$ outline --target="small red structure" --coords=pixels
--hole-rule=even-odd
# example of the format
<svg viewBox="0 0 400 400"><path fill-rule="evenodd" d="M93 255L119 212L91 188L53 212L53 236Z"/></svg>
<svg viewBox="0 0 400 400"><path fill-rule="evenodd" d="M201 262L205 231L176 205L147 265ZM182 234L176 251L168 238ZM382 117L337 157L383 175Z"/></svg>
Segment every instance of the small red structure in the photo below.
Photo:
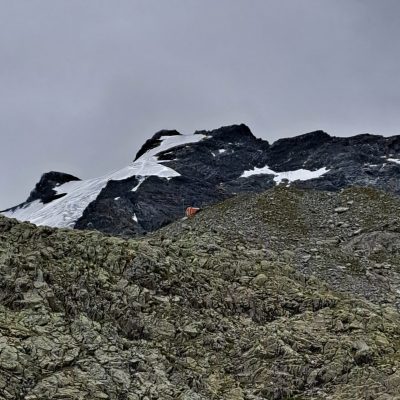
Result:
<svg viewBox="0 0 400 400"><path fill-rule="evenodd" d="M187 207L186 210L186 216L189 217L193 217L196 213L200 211L200 208L192 207Z"/></svg>

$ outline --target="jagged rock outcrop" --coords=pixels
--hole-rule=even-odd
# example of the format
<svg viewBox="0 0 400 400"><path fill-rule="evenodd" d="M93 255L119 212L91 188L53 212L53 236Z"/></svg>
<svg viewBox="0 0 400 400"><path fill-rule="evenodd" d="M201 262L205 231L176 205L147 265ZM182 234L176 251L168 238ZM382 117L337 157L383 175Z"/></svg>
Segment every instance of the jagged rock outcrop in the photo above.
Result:
<svg viewBox="0 0 400 400"><path fill-rule="evenodd" d="M376 188L398 194L400 193L400 136L387 137L365 134L352 137L332 137L321 130L290 138L281 139L272 144L255 137L247 126L240 124L209 131L199 131L192 135L182 135L175 131L160 131L147 141L139 151L134 162L127 167L103 177L78 182L75 177L60 175L54 179L47 174L42 179L28 201L17 207L5 212L7 216L30 221L40 225L86 229L95 229L106 233L130 236L151 232L183 216L186 206L204 207L240 193L259 192L277 185L290 185L295 187L334 191L355 185Z"/></svg>
<svg viewBox="0 0 400 400"><path fill-rule="evenodd" d="M169 136L177 136L181 135L178 131L174 130L162 130L154 134L152 138L148 139L138 152L136 155L134 162L135 161L137 160L147 152L153 149L158 147L162 142L162 137Z"/></svg>

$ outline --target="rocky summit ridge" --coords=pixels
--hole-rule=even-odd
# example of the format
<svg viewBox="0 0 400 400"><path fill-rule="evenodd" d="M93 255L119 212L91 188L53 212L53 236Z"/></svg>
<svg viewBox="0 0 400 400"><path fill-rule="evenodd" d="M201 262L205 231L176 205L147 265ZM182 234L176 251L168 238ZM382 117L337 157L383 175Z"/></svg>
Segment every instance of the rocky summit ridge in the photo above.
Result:
<svg viewBox="0 0 400 400"><path fill-rule="evenodd" d="M26 201L2 213L7 216L41 225L82 229L94 229L106 233L129 237L154 231L182 217L186 206L202 207L214 204L241 193L258 193L278 185L333 191L353 186L371 187L400 194L400 136L384 137L376 135L364 134L351 137L333 137L322 131L317 131L294 137L281 139L271 144L267 141L256 138L246 125L240 124L209 131L198 131L191 135L183 135L173 130L164 130L157 133L142 146L132 163L126 167L102 177L85 180L61 172L51 172L44 174Z"/></svg>
<svg viewBox="0 0 400 400"><path fill-rule="evenodd" d="M343 400L400 400L400 201L398 197L372 188L353 187L332 192L278 186L259 193L244 193L204 209L191 219L179 220L143 237L126 240L97 232L41 227L0 216L0 400L20 399L201 400L216 399L239 400L287 399Z"/></svg>

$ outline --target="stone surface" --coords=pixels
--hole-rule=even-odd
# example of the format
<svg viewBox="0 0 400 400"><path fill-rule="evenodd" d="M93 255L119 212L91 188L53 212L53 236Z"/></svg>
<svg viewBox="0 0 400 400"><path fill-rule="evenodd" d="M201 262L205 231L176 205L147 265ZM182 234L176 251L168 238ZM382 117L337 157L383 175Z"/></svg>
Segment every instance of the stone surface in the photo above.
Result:
<svg viewBox="0 0 400 400"><path fill-rule="evenodd" d="M125 240L91 232L50 229L0 217L0 399L109 399L113 400L232 399L258 400L267 399L397 399L400 379L400 320L399 316L400 202L396 197L371 189L354 188L332 193L280 187L257 195L242 195L205 209L192 219L176 222L144 238ZM335 215L334 209L349 201L354 201L347 213ZM356 226L362 229L362 234L348 236Z"/></svg>

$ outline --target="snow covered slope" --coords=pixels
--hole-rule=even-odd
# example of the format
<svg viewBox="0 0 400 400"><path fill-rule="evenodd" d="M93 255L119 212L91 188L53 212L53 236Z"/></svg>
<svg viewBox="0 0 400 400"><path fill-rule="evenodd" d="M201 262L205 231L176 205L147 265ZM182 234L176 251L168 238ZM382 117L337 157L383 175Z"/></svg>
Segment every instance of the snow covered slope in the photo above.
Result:
<svg viewBox="0 0 400 400"><path fill-rule="evenodd" d="M60 195L64 193L64 196L44 205L40 200L36 200L20 207L3 213L6 217L16 218L22 221L29 221L37 225L44 225L54 227L68 227L72 228L90 203L95 200L101 191L107 184L111 180L123 180L133 176L145 177L152 176L157 176L163 178L172 178L180 175L178 172L160 163L156 155L161 152L169 150L175 147L197 142L205 138L205 136L200 134L192 135L160 136L161 145L148 151L135 161L126 167L101 177L85 180L68 182L53 189ZM137 190L137 188L132 188L132 190Z"/></svg>

